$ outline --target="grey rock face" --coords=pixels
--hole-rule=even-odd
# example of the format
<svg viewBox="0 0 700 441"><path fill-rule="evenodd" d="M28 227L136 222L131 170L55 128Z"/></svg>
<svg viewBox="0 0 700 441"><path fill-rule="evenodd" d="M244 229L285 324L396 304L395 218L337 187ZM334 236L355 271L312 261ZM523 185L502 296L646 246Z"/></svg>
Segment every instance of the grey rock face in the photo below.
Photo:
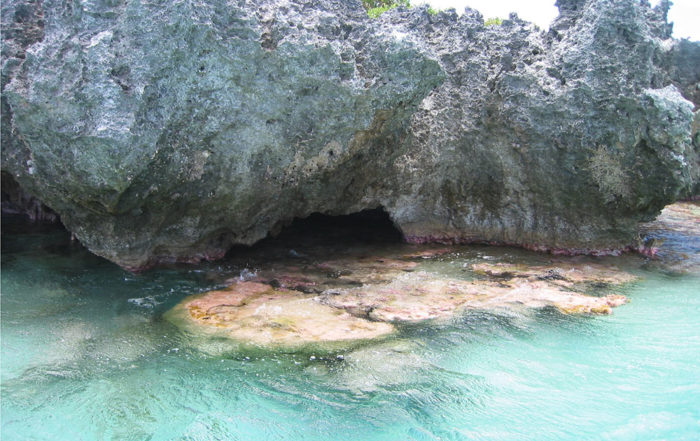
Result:
<svg viewBox="0 0 700 441"><path fill-rule="evenodd" d="M511 243L541 249L581 252L613 251L635 245L637 222L652 218L661 208L689 191L698 156L691 139L698 66L680 54L695 53L696 43L673 43L663 8L651 9L632 0L559 1L561 14L547 34L513 16L500 26L485 26L478 12L429 14L426 8L392 10L376 20L369 19L359 2L344 0L296 0L174 2L21 0L2 6L3 29L14 26L3 47L3 169L60 215L64 224L92 251L132 270L164 261L190 261L221 256L233 244L251 244L293 219L314 213L343 214L384 206L408 240Z"/></svg>

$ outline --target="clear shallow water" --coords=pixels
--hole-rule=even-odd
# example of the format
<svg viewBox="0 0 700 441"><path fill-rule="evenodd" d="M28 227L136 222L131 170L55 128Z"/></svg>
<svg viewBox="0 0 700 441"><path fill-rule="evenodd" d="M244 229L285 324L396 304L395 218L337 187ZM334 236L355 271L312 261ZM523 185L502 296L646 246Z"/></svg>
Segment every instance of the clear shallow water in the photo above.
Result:
<svg viewBox="0 0 700 441"><path fill-rule="evenodd" d="M634 266L644 279L623 291L632 302L615 310L611 317L574 317L547 310L537 312L471 313L445 324L405 326L395 339L336 354L253 352L200 351L188 344L188 338L161 318L163 313L187 295L217 287L223 277L242 270L240 262L168 268L133 276L69 243L65 232L49 230L18 234L10 225L3 231L1 344L2 440L295 440L700 440L700 276L674 275L629 256L616 260L616 264ZM479 248L426 265L457 273L463 260L485 253L532 260L543 257L516 250Z"/></svg>

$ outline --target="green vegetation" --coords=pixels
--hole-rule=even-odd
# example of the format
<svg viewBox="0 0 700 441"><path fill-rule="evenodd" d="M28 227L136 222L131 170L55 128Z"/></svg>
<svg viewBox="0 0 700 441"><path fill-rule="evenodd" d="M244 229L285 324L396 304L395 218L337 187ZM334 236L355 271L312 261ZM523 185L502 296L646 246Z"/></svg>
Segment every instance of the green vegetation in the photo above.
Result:
<svg viewBox="0 0 700 441"><path fill-rule="evenodd" d="M495 17L493 17L486 20L485 19L485 24L486 26L501 25L503 21L501 18Z"/></svg>
<svg viewBox="0 0 700 441"><path fill-rule="evenodd" d="M362 0L363 5L367 10L385 7L396 7L402 5L410 7L409 0Z"/></svg>
<svg viewBox="0 0 700 441"><path fill-rule="evenodd" d="M368 15L372 18L376 18L385 12L396 7L403 6L407 8L411 8L410 0L362 0L363 5L367 11ZM437 15L440 10L434 8L428 5L428 13L432 15Z"/></svg>
<svg viewBox="0 0 700 441"><path fill-rule="evenodd" d="M363 5L367 10L368 15L372 18L376 18L385 12L396 7L401 6L410 7L410 0L362 0Z"/></svg>

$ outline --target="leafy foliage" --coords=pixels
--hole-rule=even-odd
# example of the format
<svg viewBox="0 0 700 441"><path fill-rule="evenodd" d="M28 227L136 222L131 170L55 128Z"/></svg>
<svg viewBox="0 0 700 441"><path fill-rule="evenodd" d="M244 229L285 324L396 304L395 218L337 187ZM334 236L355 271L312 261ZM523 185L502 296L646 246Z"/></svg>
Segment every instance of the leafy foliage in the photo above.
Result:
<svg viewBox="0 0 700 441"><path fill-rule="evenodd" d="M485 24L486 26L501 25L503 20L501 18L495 17L493 17L486 20L485 19Z"/></svg>
<svg viewBox="0 0 700 441"><path fill-rule="evenodd" d="M401 6L410 7L410 0L362 0L364 6L367 10L368 15L372 18L376 18L385 12L396 7Z"/></svg>
<svg viewBox="0 0 700 441"><path fill-rule="evenodd" d="M383 7L389 7L393 6L395 7L401 4L405 4L408 6L409 1L395 0L362 0L363 5L367 10L372 9Z"/></svg>

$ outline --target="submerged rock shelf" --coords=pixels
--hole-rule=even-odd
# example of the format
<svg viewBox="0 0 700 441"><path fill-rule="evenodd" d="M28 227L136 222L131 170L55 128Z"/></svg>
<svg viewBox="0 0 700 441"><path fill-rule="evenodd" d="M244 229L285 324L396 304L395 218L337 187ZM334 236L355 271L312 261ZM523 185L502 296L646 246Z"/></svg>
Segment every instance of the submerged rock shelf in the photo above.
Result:
<svg viewBox="0 0 700 441"><path fill-rule="evenodd" d="M213 336L226 337L245 343L271 347L296 347L311 343L339 342L375 339L394 332L392 325L370 321L349 314L341 309L329 307L300 292L281 289L276 290L268 285L252 282L240 282L224 290L213 291L186 300L169 312L165 317L172 322L181 325L192 332L204 332Z"/></svg>
<svg viewBox="0 0 700 441"><path fill-rule="evenodd" d="M435 258L459 258L460 248L414 251L403 256L375 256L362 258L353 253L329 262L283 265L244 274L227 287L186 298L165 315L167 319L194 335L229 338L243 344L274 348L293 348L308 345L340 344L380 338L394 333L396 324L451 319L467 310L496 311L506 309L537 309L551 307L565 314L610 314L614 308L627 302L626 296L615 293L625 284L634 281L637 277L625 271L589 262L553 261L547 265L503 264L464 264L462 277L456 278L424 267Z"/></svg>

